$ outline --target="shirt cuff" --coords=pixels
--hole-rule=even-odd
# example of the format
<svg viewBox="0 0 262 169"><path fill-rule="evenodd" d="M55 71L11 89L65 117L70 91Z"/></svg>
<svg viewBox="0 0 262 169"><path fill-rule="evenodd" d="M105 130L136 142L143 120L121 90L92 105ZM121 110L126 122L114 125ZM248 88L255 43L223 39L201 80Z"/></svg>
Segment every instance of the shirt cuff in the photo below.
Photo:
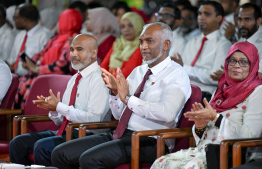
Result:
<svg viewBox="0 0 262 169"><path fill-rule="evenodd" d="M57 112L65 116L67 114L65 113L68 109L68 105L65 104L61 102L59 102L56 108Z"/></svg>
<svg viewBox="0 0 262 169"><path fill-rule="evenodd" d="M49 111L50 116L48 117L58 117L58 112L56 111Z"/></svg>
<svg viewBox="0 0 262 169"><path fill-rule="evenodd" d="M140 105L141 101L142 100L134 96L131 96L128 101L127 105L129 109L133 111L134 113L137 112L136 110L136 106L137 107ZM140 112L139 115L143 117L145 117L146 112L145 114L145 112Z"/></svg>

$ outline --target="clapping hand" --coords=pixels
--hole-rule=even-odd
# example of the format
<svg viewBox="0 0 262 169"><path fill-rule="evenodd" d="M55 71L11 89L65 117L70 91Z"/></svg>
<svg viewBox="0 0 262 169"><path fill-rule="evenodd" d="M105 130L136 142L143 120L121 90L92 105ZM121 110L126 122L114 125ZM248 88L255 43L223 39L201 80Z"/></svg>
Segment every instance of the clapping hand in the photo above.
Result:
<svg viewBox="0 0 262 169"><path fill-rule="evenodd" d="M120 100L126 104L125 102L125 98L128 93L129 95L129 86L128 82L125 78L121 70L119 69L121 68L117 68L117 72L116 81L117 85L118 93Z"/></svg>
<svg viewBox="0 0 262 169"><path fill-rule="evenodd" d="M54 95L51 89L49 90L50 96L46 97L45 97L41 95L42 96L37 96L37 99L39 100L33 100L33 103L37 105L37 107L51 111L56 111L57 104L60 102L60 92L57 93L57 96Z"/></svg>
<svg viewBox="0 0 262 169"><path fill-rule="evenodd" d="M106 70L102 68L101 69L102 73L102 77L104 81L106 86L111 90L113 95L117 95L118 91L117 92L117 87L116 78L110 73Z"/></svg>

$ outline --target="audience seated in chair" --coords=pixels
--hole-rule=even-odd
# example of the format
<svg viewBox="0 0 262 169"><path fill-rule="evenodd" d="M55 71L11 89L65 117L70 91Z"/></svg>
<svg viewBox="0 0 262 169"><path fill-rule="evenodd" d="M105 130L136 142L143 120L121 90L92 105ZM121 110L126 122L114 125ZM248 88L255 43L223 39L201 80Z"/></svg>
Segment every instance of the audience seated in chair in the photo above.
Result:
<svg viewBox="0 0 262 169"><path fill-rule="evenodd" d="M92 32L93 36L97 39L98 43L98 53L97 55L98 59L98 63L101 63L110 49L113 43L118 36L119 38L120 33L120 29L116 18L108 9L104 7L100 7L100 8L89 9L88 12L88 21L86 25L86 27L87 31Z"/></svg>
<svg viewBox="0 0 262 169"><path fill-rule="evenodd" d="M68 40L73 37L73 35L80 33L82 22L82 18L81 14L77 11L73 9L68 9L63 12L60 15L58 23L58 28L59 34L51 38L47 43L44 49L39 53L35 55L31 60L26 56L26 62L22 62L24 67L30 71L20 78L20 82L18 92L16 99L16 108L19 108L19 106L23 109L25 102L28 96L30 90L30 86L37 76L45 74L74 74L75 72L71 67L69 55L70 55L70 44ZM40 62L39 65L35 63Z"/></svg>
<svg viewBox="0 0 262 169"><path fill-rule="evenodd" d="M120 68L126 78L130 73L131 73L134 68L142 64L142 57L139 46L139 36L141 32L144 25L144 22L142 18L137 13L131 12L126 12L122 17L120 26L122 35L121 35L119 39L118 37L107 54L104 59L100 66L105 69L107 70L115 76L116 76L117 72L116 71L118 67Z"/></svg>
<svg viewBox="0 0 262 169"><path fill-rule="evenodd" d="M179 64L172 62L168 54L172 43L172 32L168 25L157 22L145 26L139 38L141 51L143 58L145 64L134 69L126 80L123 74L118 67L116 79L111 73L102 68L103 77L107 87L111 90L110 105L112 113L116 119L120 119L117 127L114 133L106 133L89 136L70 141L56 147L52 154L52 164L57 167L66 169L75 167L88 168L114 168L122 164L130 163L131 159L131 136L134 131L139 131L155 129L167 129L176 127L178 118L182 110L184 105L190 96L191 92L191 88L189 83L189 79L185 71ZM155 137L143 137L140 141L141 162L152 162L156 157L156 141ZM166 146L171 150L174 148L174 140L170 140Z"/></svg>
<svg viewBox="0 0 262 169"><path fill-rule="evenodd" d="M20 59L21 54L24 53L30 58L31 58L36 54L42 51L48 40L52 35L50 31L44 27L39 23L39 14L38 9L34 6L30 4L20 4L15 10L14 16L13 16L15 23L16 29L21 30L16 36L10 55L7 59L7 62L12 72L15 72L17 75L22 76L28 72L28 70L24 68L23 69L22 62Z"/></svg>
<svg viewBox="0 0 262 169"><path fill-rule="evenodd" d="M199 103L194 103L192 112L185 113L185 116L195 123L192 130L196 143L197 147L181 151L158 158L151 168L153 169L168 168L175 168L179 166L183 168L187 168L197 166L200 168L205 168L207 163L206 158L205 145L210 144L218 144L225 139L244 138L254 138L261 137L262 128L259 124L262 119L262 112L260 108L260 102L262 98L261 91L262 93L262 80L257 73L259 66L258 60L259 60L258 52L255 46L248 42L240 42L233 45L230 49L224 65L224 74L220 79L217 89L210 103L210 105L204 98L205 108ZM254 159L255 155L254 154L260 155L262 150L257 148L247 151L254 155L247 157L247 161Z"/></svg>
<svg viewBox="0 0 262 169"><path fill-rule="evenodd" d="M32 162L28 159L28 154L33 152L35 163L47 166L51 166L51 154L54 147L66 141L64 129L69 122L70 121L74 123L110 120L111 115L107 113L109 108L108 101L108 90L105 85L101 76L100 68L96 61L97 47L96 39L90 35L79 35L74 38L70 48L71 51L70 56L73 69L78 70L78 73L73 76L68 83L67 88L63 96L62 102L60 102L60 93L58 93L56 97L50 89L50 97L38 96L34 102L38 107L49 110L49 117L53 120L56 125L61 125L59 131L50 131L50 130L20 135L14 138L10 143L9 151L10 157L10 162L28 165ZM92 134L92 130L87 133Z"/></svg>

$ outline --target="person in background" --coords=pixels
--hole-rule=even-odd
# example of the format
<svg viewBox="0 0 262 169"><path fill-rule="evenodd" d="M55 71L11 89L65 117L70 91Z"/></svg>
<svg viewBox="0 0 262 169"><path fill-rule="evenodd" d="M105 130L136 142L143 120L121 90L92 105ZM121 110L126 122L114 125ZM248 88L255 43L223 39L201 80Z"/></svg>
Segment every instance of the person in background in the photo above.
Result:
<svg viewBox="0 0 262 169"><path fill-rule="evenodd" d="M4 6L0 4L0 60L7 61L7 60L10 55L11 51L14 41L15 37L15 33L13 31L8 25L6 22L6 10Z"/></svg>
<svg viewBox="0 0 262 169"><path fill-rule="evenodd" d="M192 6L190 1L188 0L176 0L174 3L175 7L176 5L177 7L180 11L184 8L187 7Z"/></svg>
<svg viewBox="0 0 262 169"><path fill-rule="evenodd" d="M32 164L27 154L34 153L34 163L39 165L52 166L51 159L51 153L56 146L66 141L66 134L65 127L69 122L74 123L94 122L101 121L107 121L111 119L111 114L108 113L109 107L108 101L109 97L108 90L103 81L99 65L96 61L97 47L96 39L90 35L82 35L80 34L75 37L70 47L70 56L73 69L79 71L69 81L63 96L62 103L60 100L60 92L55 96L51 89L49 90L50 96L46 97L42 96L38 96L34 102L39 107L48 110L50 119L57 125L61 126L58 131L53 131L49 130L19 135L12 139L10 143L9 150L10 161L13 163L28 165ZM86 134L90 135L94 133L104 132L102 131L88 130ZM78 138L78 133L76 129L74 132L74 138ZM68 9L67 11L71 11L74 9ZM79 29L81 28L81 23ZM80 12L79 15L81 17Z"/></svg>
<svg viewBox="0 0 262 169"><path fill-rule="evenodd" d="M177 152L163 156L157 159L151 167L151 169L157 169L180 168L186 169L193 168L207 168L207 163L205 147L208 144L220 144L222 140L230 139L251 138L258 138L262 136L262 126L260 124L262 120L261 99L262 101L262 79L258 76L259 60L258 52L255 46L248 42L238 42L231 47L224 62L224 75L219 79L218 87L210 103L209 104L205 98L204 101L205 108L201 103L194 103L191 111L184 114L190 121L196 122L192 129L192 132L197 146L185 150L181 150ZM257 159L261 159L262 152L260 147L252 149L246 151L248 155L246 161Z"/></svg>
<svg viewBox="0 0 262 169"><path fill-rule="evenodd" d="M30 71L19 79L20 81L18 89L18 93L16 97L16 107L20 107L23 108L26 100L29 94L31 85L37 76L47 74L73 74L76 72L71 68L70 59L70 44L68 39L73 37L74 35L79 34L81 28L82 22L82 18L81 14L77 11L73 9L68 9L63 12L60 15L58 23L58 34L50 39L44 49L39 53L33 56L32 60L28 57L24 58L27 59L23 63L24 67Z"/></svg>
<svg viewBox="0 0 262 169"><path fill-rule="evenodd" d="M56 33L57 29L57 27L56 27L59 17L60 13L59 15L58 9L57 9L53 7L49 7L47 8L46 8L40 11L40 18L41 24L51 31L54 35Z"/></svg>
<svg viewBox="0 0 262 169"><path fill-rule="evenodd" d="M39 22L39 13L36 7L30 4L21 4L16 8L14 16L15 25L18 30L21 30L16 36L10 55L7 59L7 62L12 72L15 72L17 75L22 76L29 72L28 71L27 69L23 68L22 63L24 63L20 60L20 56L24 53L29 57L27 58L31 58L36 54L42 51L48 40L51 36L51 34L49 30L42 26Z"/></svg>
<svg viewBox="0 0 262 169"><path fill-rule="evenodd" d="M178 53L178 54L182 54L184 50L184 48L187 42L194 37L195 37L201 34L201 32L198 28L197 21L198 10L196 7L190 6L185 6L181 11L181 15L180 24L177 30L178 31L174 31L174 41L175 41L174 45L172 45L170 53L170 56L174 57L173 56Z"/></svg>
<svg viewBox="0 0 262 169"><path fill-rule="evenodd" d="M131 10L125 2L121 1L117 1L112 5L111 10L111 12L115 15L118 21L118 22L120 26L120 21L123 15L127 12L131 12Z"/></svg>
<svg viewBox="0 0 262 169"><path fill-rule="evenodd" d="M202 34L196 37L189 40L185 47L184 51L181 56L178 54L171 59L181 64L185 68L189 75L190 83L199 86L202 92L202 97L207 98L208 102L211 98L211 96L215 91L217 87L217 82L211 78L211 75L222 66L225 58L229 49L232 45L229 40L224 37L219 30L219 26L222 20L224 14L223 7L218 2L214 1L203 1L200 6L198 12L198 24Z"/></svg>
<svg viewBox="0 0 262 169"><path fill-rule="evenodd" d="M126 77L131 73L134 68L142 64L142 57L139 46L139 36L142 31L144 24L144 22L140 15L134 12L127 12L122 16L121 21L120 27L121 31L121 35L119 39L118 37L107 54L104 59L100 66L105 69L107 70L115 76L116 76L117 72L116 73L117 68L120 68L125 77Z"/></svg>
<svg viewBox="0 0 262 169"><path fill-rule="evenodd" d="M7 92L11 84L12 80L12 75L10 70L7 64L2 60L0 60L0 84L1 88L0 93L0 105L1 107L1 103Z"/></svg>
<svg viewBox="0 0 262 169"><path fill-rule="evenodd" d="M107 8L103 7L98 7L100 8L89 9L88 12L88 22L86 23L86 27L87 31L92 33L93 36L97 39L98 45L98 49L97 60L99 64L101 63L110 49L112 45L116 38L120 36L120 30L117 19L116 18Z"/></svg>

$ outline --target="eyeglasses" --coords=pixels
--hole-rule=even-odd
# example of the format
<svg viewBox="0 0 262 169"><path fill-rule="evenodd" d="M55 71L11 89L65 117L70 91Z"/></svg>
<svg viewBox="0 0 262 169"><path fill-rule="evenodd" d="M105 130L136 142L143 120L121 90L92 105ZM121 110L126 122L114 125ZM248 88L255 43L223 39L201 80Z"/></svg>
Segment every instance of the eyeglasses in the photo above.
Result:
<svg viewBox="0 0 262 169"><path fill-rule="evenodd" d="M157 18L162 17L164 19L176 18L174 17L176 16L171 14L165 13L166 14L159 13L155 13L155 15Z"/></svg>
<svg viewBox="0 0 262 169"><path fill-rule="evenodd" d="M240 67L248 67L250 65L249 61L245 60L240 60L238 61L234 59L227 59L227 64L230 66L235 66L236 64L237 63L238 63Z"/></svg>

